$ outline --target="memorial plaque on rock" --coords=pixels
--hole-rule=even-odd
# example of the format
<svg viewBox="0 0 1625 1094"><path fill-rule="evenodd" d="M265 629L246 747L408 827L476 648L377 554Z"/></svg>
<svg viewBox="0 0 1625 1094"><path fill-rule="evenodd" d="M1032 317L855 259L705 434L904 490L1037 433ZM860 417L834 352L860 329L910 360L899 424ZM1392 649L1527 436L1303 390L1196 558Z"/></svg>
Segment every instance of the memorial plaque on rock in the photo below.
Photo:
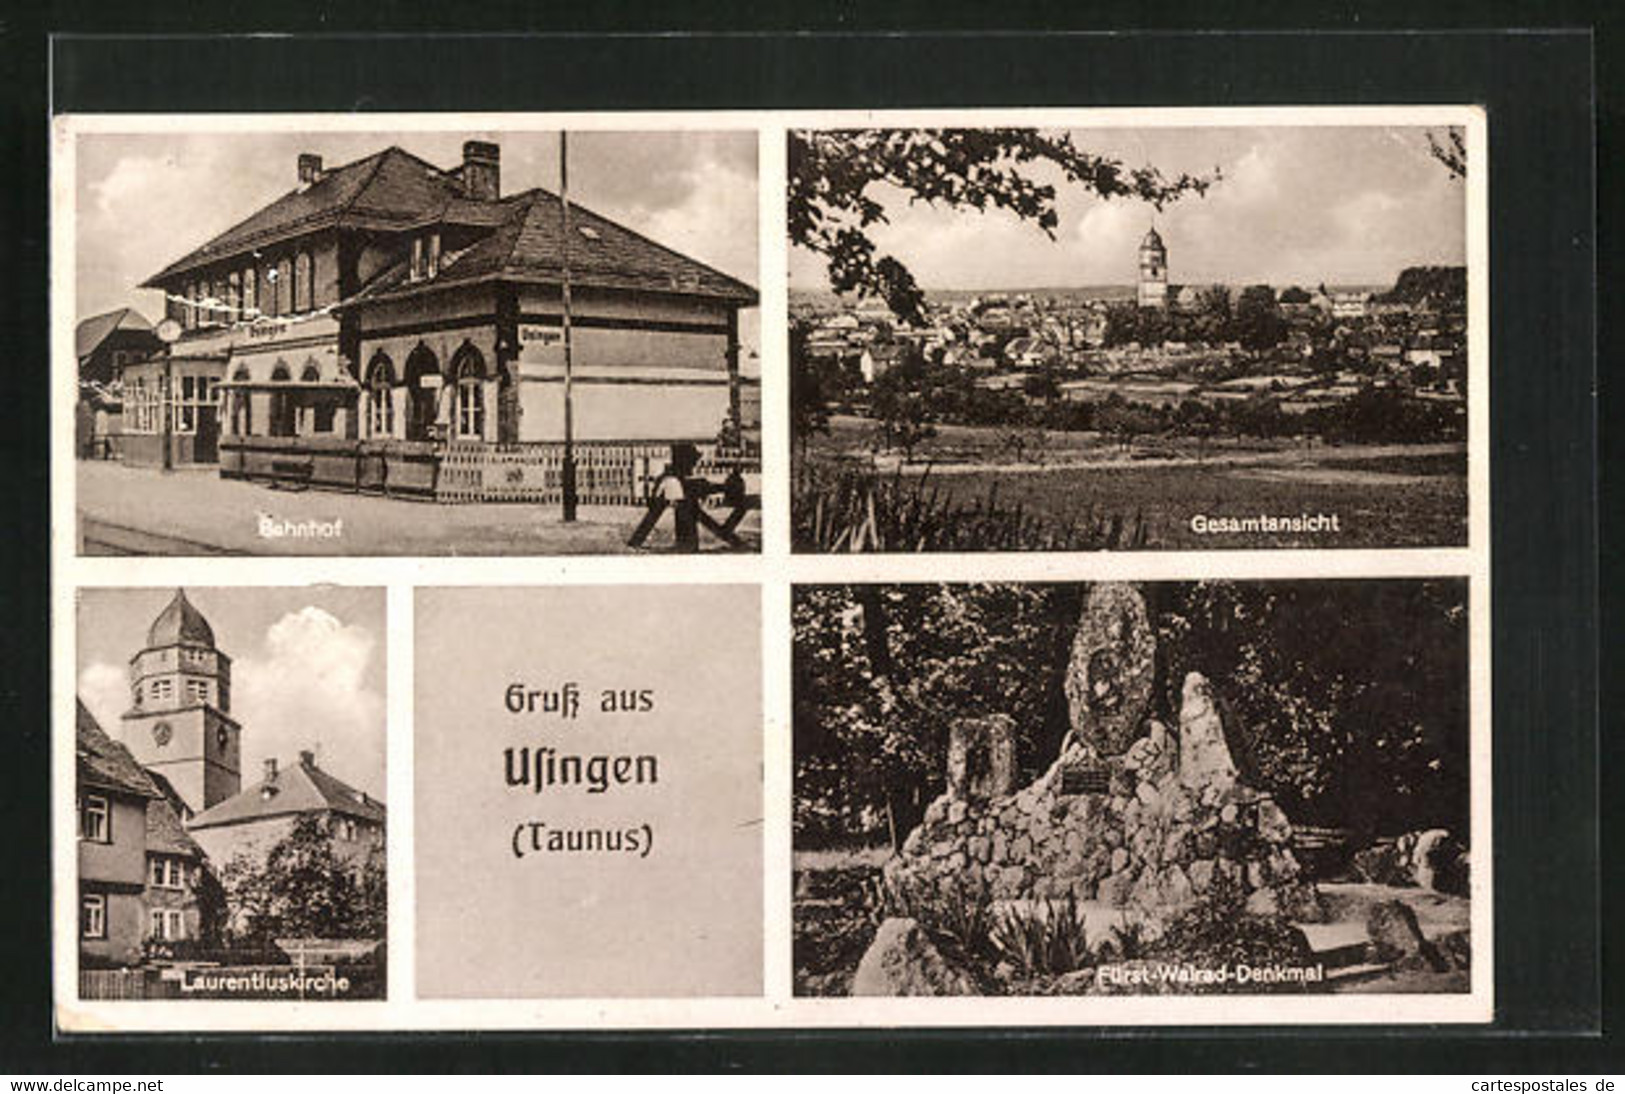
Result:
<svg viewBox="0 0 1625 1094"><path fill-rule="evenodd" d="M1060 791L1062 795L1096 794L1107 794L1110 788L1110 769L1104 765L1085 761L1079 761L1063 766L1060 773L1061 778Z"/></svg>

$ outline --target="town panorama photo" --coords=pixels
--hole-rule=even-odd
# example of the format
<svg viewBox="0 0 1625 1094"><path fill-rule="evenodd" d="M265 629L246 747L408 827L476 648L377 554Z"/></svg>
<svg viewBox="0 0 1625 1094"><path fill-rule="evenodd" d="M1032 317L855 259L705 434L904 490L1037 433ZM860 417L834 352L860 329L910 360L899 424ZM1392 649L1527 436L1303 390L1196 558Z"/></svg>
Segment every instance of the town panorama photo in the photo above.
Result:
<svg viewBox="0 0 1625 1094"><path fill-rule="evenodd" d="M1468 323L1466 138L1461 127L1329 125L791 130L787 145L794 547L809 552L1153 549L1457 547L1467 545L1469 376Z"/></svg>

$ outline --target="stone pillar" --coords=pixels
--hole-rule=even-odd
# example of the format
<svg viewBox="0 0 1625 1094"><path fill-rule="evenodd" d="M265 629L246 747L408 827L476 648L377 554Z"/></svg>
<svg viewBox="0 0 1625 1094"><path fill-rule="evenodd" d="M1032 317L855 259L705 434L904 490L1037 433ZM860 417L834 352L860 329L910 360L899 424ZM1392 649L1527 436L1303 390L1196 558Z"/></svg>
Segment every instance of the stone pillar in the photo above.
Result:
<svg viewBox="0 0 1625 1094"><path fill-rule="evenodd" d="M1008 715L994 714L980 717L963 717L951 724L947 761L947 779L949 796L956 800L986 800L1007 795L1014 792L1016 781L1015 744L1015 724Z"/></svg>
<svg viewBox="0 0 1625 1094"><path fill-rule="evenodd" d="M1200 788L1212 785L1227 789L1237 781L1238 775L1225 738L1222 720L1212 695L1209 683L1200 673L1192 672L1187 675L1183 684L1180 717L1180 781L1188 787Z"/></svg>
<svg viewBox="0 0 1625 1094"><path fill-rule="evenodd" d="M1152 699L1156 649L1155 631L1143 596L1134 585L1122 583L1103 583L1092 586L1085 600L1063 687L1069 703L1073 735L1097 754L1106 758L1123 754L1138 736Z"/></svg>

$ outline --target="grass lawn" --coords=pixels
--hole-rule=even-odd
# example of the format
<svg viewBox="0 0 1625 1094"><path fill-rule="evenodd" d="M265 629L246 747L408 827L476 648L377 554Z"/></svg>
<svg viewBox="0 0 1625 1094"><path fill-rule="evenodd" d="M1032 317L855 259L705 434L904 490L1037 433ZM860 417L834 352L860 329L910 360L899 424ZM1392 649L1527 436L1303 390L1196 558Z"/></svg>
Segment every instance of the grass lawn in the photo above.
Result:
<svg viewBox="0 0 1625 1094"><path fill-rule="evenodd" d="M1182 549L1317 547L1341 548L1457 546L1466 544L1466 485L1463 479L1446 476L1417 477L1416 481L1299 481L1250 474L1248 468L1140 467L1129 465L1120 468L1015 472L982 471L933 477L938 490L984 499L996 485L1000 500L1065 521L1069 514L1092 506L1094 510L1144 516L1150 549ZM1339 533L1288 533L1199 534L1191 529L1192 517L1296 516L1302 513L1338 515Z"/></svg>
<svg viewBox="0 0 1625 1094"><path fill-rule="evenodd" d="M937 436L923 443L902 473L906 477L927 477L930 489L954 502L986 501L995 489L1001 508L1017 507L1060 527L1083 515L1115 514L1145 522L1148 549L1452 547L1467 543L1466 447L1461 444L1336 446L1290 439L1201 442L1188 436L1138 439L1127 451L1113 440L1094 433L1043 432L1017 452L1006 444L1010 429L942 425ZM867 465L875 422L841 416L831 421L831 433L814 438L807 455L815 465ZM1199 533L1192 528L1192 519L1315 516L1337 516L1337 532L1266 531ZM889 478L897 456L883 457L881 475Z"/></svg>
<svg viewBox="0 0 1625 1094"><path fill-rule="evenodd" d="M890 853L887 847L869 849L798 851L794 852L793 939L794 993L801 996L844 996L848 993L853 975L878 926L880 914L878 895L882 864Z"/></svg>

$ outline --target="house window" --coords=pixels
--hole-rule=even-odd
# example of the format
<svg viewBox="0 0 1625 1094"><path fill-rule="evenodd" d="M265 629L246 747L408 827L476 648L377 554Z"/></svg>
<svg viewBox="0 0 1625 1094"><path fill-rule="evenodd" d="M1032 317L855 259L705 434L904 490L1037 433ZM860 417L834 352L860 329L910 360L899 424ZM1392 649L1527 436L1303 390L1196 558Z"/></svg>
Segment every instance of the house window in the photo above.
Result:
<svg viewBox="0 0 1625 1094"><path fill-rule="evenodd" d="M484 397L484 369L483 360L479 353L470 346L460 353L456 370L456 427L458 436L471 439L482 439L484 435L485 414Z"/></svg>
<svg viewBox="0 0 1625 1094"><path fill-rule="evenodd" d="M185 940L185 925L183 913L177 909L153 909L150 913L150 937L155 940L168 942Z"/></svg>
<svg viewBox="0 0 1625 1094"><path fill-rule="evenodd" d="M236 387L231 394L231 416L233 433L239 436L249 435L252 431L252 407L251 392L245 387ZM245 385L250 382L250 373L246 366L241 366L233 374L233 383Z"/></svg>
<svg viewBox="0 0 1625 1094"><path fill-rule="evenodd" d="M173 889L183 889L185 880L184 863L180 859L161 856L154 856L149 859L149 883L155 887Z"/></svg>
<svg viewBox="0 0 1625 1094"><path fill-rule="evenodd" d="M208 698L208 686L206 681L188 680L186 687L188 700L195 702L206 702Z"/></svg>
<svg viewBox="0 0 1625 1094"><path fill-rule="evenodd" d="M368 419L370 436L390 436L393 432L393 402L392 397L393 375L392 361L381 352L374 357L369 370L368 385Z"/></svg>
<svg viewBox="0 0 1625 1094"><path fill-rule="evenodd" d="M163 392L155 376L152 384L142 384L139 391L140 399L139 415L140 432L150 434L160 432L162 426L163 406Z"/></svg>
<svg viewBox="0 0 1625 1094"><path fill-rule="evenodd" d="M358 839L358 828L355 821L348 817L335 817L333 827L333 833L337 839L353 842Z"/></svg>
<svg viewBox="0 0 1625 1094"><path fill-rule="evenodd" d="M295 420L296 408L293 393L288 390L273 390L270 399L270 435L287 437L296 436ZM291 372L286 364L279 361L273 370L270 379L274 382L286 383L291 381Z"/></svg>
<svg viewBox="0 0 1625 1094"><path fill-rule="evenodd" d="M274 316L281 316L290 310L291 298L289 290L292 275L290 263L285 258L267 272L272 280L270 287L270 313Z"/></svg>
<svg viewBox="0 0 1625 1094"><path fill-rule="evenodd" d="M309 252L300 252L296 258L294 281L294 310L300 312L313 310L313 292L312 261Z"/></svg>
<svg viewBox="0 0 1625 1094"><path fill-rule="evenodd" d="M411 242L411 254L408 275L411 281L422 279L424 267L424 240L420 237L414 237Z"/></svg>
<svg viewBox="0 0 1625 1094"><path fill-rule="evenodd" d="M244 318L252 319L257 312L257 300L258 296L257 287L257 268L250 266L242 272L242 289Z"/></svg>
<svg viewBox="0 0 1625 1094"><path fill-rule="evenodd" d="M81 898L81 937L87 939L105 939L107 935L105 897L100 894L84 894Z"/></svg>
<svg viewBox="0 0 1625 1094"><path fill-rule="evenodd" d="M91 842L111 843L110 809L108 799L97 795L84 795L80 801L80 838Z"/></svg>
<svg viewBox="0 0 1625 1094"><path fill-rule="evenodd" d="M156 701L164 701L172 699L174 695L173 681L165 677L151 681L151 696Z"/></svg>
<svg viewBox="0 0 1625 1094"><path fill-rule="evenodd" d="M229 274L229 283L227 302L229 308L228 317L231 322L236 322L240 316L242 301L241 297L242 291L241 278L238 272L234 271Z"/></svg>
<svg viewBox="0 0 1625 1094"><path fill-rule="evenodd" d="M221 318L214 304L219 298L219 284L214 281L204 281L198 285L198 327L215 327Z"/></svg>
<svg viewBox="0 0 1625 1094"><path fill-rule="evenodd" d="M437 231L429 234L427 241L426 268L426 276L431 279L437 276L439 270L441 249L441 234Z"/></svg>
<svg viewBox="0 0 1625 1094"><path fill-rule="evenodd" d="M173 389L175 432L186 434L195 433L200 399L197 378L188 375L179 378L179 382Z"/></svg>

